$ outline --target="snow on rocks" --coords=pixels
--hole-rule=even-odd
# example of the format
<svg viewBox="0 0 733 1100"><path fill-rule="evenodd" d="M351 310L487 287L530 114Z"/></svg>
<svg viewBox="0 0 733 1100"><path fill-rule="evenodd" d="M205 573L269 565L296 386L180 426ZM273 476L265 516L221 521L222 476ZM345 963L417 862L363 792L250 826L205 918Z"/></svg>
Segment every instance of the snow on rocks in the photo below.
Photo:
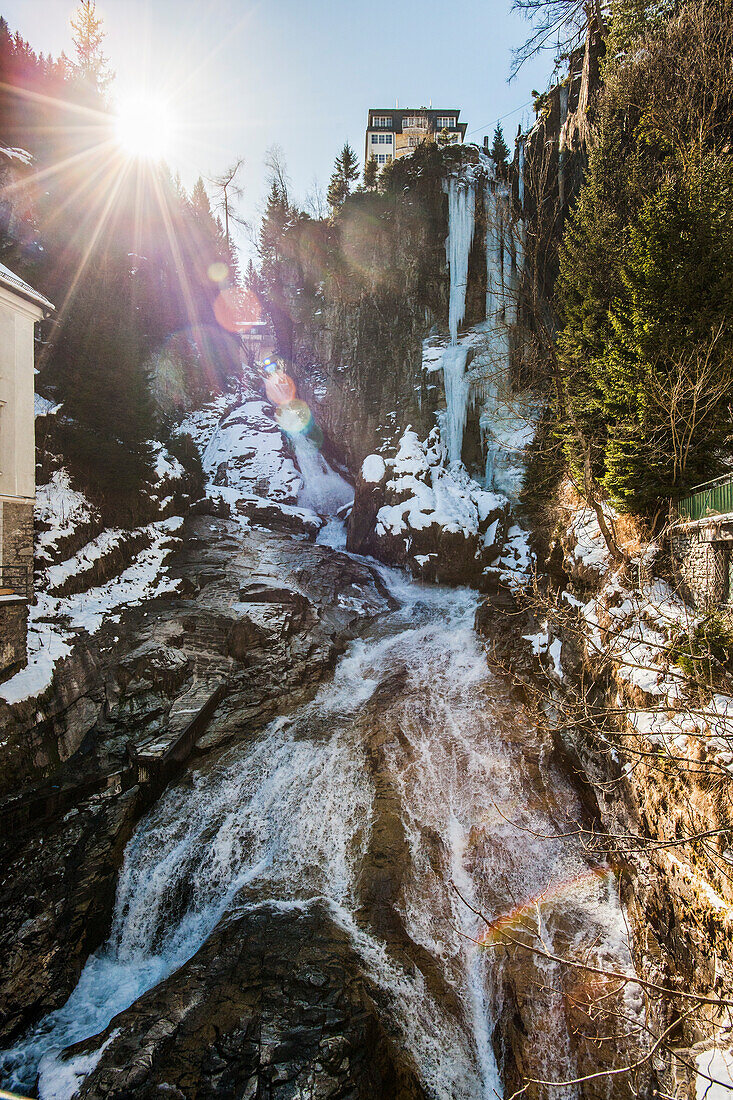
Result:
<svg viewBox="0 0 733 1100"><path fill-rule="evenodd" d="M15 161L26 166L31 166L33 162L33 156L27 151L18 147L14 147L0 146L0 156L10 161Z"/></svg>
<svg viewBox="0 0 733 1100"><path fill-rule="evenodd" d="M183 523L182 517L172 517L141 528L149 544L123 572L105 583L70 597L56 597L47 592L39 592L35 603L29 608L28 645L28 665L0 686L0 698L10 705L38 696L50 686L57 661L71 654L76 635L81 631L91 634L96 633L105 621L117 621L123 609L176 590L179 581L170 577L165 568L165 563L177 541L175 534Z"/></svg>
<svg viewBox="0 0 733 1100"><path fill-rule="evenodd" d="M590 581L597 580L610 566L612 559L600 528L595 510L590 507L583 507L574 512L568 528L565 546L566 555L571 565L580 575L584 575ZM610 520L613 512L608 505L604 505L604 510Z"/></svg>
<svg viewBox="0 0 733 1100"><path fill-rule="evenodd" d="M101 526L97 511L84 495L72 487L67 471L62 468L53 472L48 483L37 487L34 514L36 531L35 542L35 560L42 564L60 561L69 545L88 537Z"/></svg>
<svg viewBox="0 0 733 1100"><path fill-rule="evenodd" d="M367 456L357 481L356 496L349 528L349 549L369 553L392 563L406 565L416 574L426 579L458 583L479 582L486 562L497 556L501 536L507 525L509 502L502 495L485 490L472 479L460 463L447 464L437 428L433 430L424 443L409 426L401 437L396 455L392 458L375 455ZM496 541L487 546L485 539L490 531Z"/></svg>
<svg viewBox="0 0 733 1100"><path fill-rule="evenodd" d="M615 566L600 531L594 510L580 506L569 517L564 560L572 581L589 597L584 602L571 593L564 593L565 600L579 617L587 660L591 665L610 664L617 689L617 703L623 714L623 726L635 739L641 737L655 750L700 760L701 754L724 770L733 773L733 698L716 692L702 701L697 686L675 662L670 651L672 641L681 634L689 634L701 618L663 579L656 577L637 583L657 553L655 544L639 547L631 556L631 571ZM610 504L603 505L610 522L615 518Z"/></svg>
<svg viewBox="0 0 733 1100"><path fill-rule="evenodd" d="M203 408L190 414L178 428L178 433L190 435L199 450L207 481L206 492L208 497L223 500L245 527L251 523L282 526L289 530L312 531L321 527L321 521L310 508L298 507L299 496L303 488L303 478L274 419L270 404L256 394L237 395L230 393L220 396Z"/></svg>
<svg viewBox="0 0 733 1100"><path fill-rule="evenodd" d="M56 403L44 397L37 393L34 393L34 417L37 419L47 416L55 415L62 408L62 403Z"/></svg>
<svg viewBox="0 0 733 1100"><path fill-rule="evenodd" d="M697 1070L695 1100L729 1100L733 1087L733 1050L717 1047L698 1054L696 1058L696 1064Z"/></svg>
<svg viewBox="0 0 733 1100"><path fill-rule="evenodd" d="M83 591L107 580L126 567L140 550L149 545L151 541L148 528L132 529L106 529L84 546L67 560L49 567L38 576L37 587L40 591L45 589L55 596L63 596Z"/></svg>
<svg viewBox="0 0 733 1100"><path fill-rule="evenodd" d="M361 472L362 479L366 482L371 484L380 483L384 478L386 474L386 467L383 457L377 454L369 454L362 463Z"/></svg>
<svg viewBox="0 0 733 1100"><path fill-rule="evenodd" d="M301 487L301 478L294 462L287 450L283 436L272 416L267 402L259 398L246 399L226 410L226 402L220 398L205 409L191 415L180 425L179 432L191 434L202 453L202 462L210 487L230 487L243 496L258 496L294 505Z"/></svg>

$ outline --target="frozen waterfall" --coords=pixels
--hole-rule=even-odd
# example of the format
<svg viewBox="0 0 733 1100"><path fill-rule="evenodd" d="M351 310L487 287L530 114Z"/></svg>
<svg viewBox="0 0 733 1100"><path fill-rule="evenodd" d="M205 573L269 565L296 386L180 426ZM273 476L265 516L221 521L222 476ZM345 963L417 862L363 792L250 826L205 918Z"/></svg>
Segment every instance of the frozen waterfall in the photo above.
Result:
<svg viewBox="0 0 733 1100"><path fill-rule="evenodd" d="M475 187L473 183L457 177L451 177L445 186L448 196L448 219L449 229L446 247L450 276L449 322L451 343L442 360L446 400L446 446L450 463L460 461L467 412L469 389L465 376L467 349L458 347L458 329L464 318L465 311L469 258L475 227Z"/></svg>
<svg viewBox="0 0 733 1100"><path fill-rule="evenodd" d="M446 244L446 250L450 273L449 326L453 346L457 344L458 329L464 318L468 275L469 255L473 240L475 225L475 188L473 183L456 177L451 177L447 184L449 232Z"/></svg>

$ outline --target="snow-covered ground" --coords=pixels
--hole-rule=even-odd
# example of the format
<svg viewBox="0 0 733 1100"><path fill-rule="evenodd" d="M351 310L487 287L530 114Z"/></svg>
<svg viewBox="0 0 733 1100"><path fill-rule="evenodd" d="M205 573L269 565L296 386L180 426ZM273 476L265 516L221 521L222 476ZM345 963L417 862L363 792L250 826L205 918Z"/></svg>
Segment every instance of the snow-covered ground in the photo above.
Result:
<svg viewBox="0 0 733 1100"><path fill-rule="evenodd" d="M104 622L117 622L122 611L131 606L175 590L178 582L167 575L163 565L177 541L176 534L183 522L182 517L171 517L140 529L150 538L150 544L126 570L106 583L79 594L63 598L55 597L45 592L39 592L35 603L30 607L28 641L28 665L0 686L0 698L10 704L39 695L51 685L55 665L58 660L71 654L76 634L82 630L93 635Z"/></svg>
<svg viewBox="0 0 733 1100"><path fill-rule="evenodd" d="M701 618L664 580L654 576L635 587L614 564L592 508L579 506L572 512L568 527L567 561L584 579L592 578L597 587L584 603L567 592L564 601L580 613L589 658L612 662L619 687L619 705L623 707L628 728L664 752L694 758L703 746L709 760L720 768L733 773L733 698L716 692L702 702L695 686L670 657L670 646L675 637L692 631ZM655 545L638 547L632 555L632 565L644 578L644 564L654 559ZM610 523L616 519L610 504L603 507Z"/></svg>
<svg viewBox="0 0 733 1100"><path fill-rule="evenodd" d="M49 562L55 558L58 550L59 543L75 534L79 527L97 522L99 518L95 508L81 492L72 488L68 473L62 468L53 473L48 483L37 487L34 512L36 525L35 557L37 562Z"/></svg>

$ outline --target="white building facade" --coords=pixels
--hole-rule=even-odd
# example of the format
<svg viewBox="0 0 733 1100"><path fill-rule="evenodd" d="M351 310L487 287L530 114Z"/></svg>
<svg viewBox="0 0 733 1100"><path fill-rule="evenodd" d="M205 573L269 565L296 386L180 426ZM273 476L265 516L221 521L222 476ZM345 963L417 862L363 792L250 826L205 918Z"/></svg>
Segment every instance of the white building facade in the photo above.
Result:
<svg viewBox="0 0 733 1100"><path fill-rule="evenodd" d="M36 323L54 308L51 303L6 267L0 263L0 678L7 676L25 663L25 639L28 602L32 595L33 557L33 511L35 495L34 358Z"/></svg>

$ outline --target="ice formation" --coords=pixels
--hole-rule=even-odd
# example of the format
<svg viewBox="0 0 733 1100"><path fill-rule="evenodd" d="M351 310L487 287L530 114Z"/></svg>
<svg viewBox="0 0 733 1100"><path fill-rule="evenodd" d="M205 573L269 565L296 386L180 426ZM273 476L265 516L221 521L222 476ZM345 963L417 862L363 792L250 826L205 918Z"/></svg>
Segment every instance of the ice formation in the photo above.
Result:
<svg viewBox="0 0 733 1100"><path fill-rule="evenodd" d="M453 346L457 343L458 329L465 316L465 308L469 255L473 240L475 225L475 186L472 181L453 176L447 181L447 189L449 204L449 230L446 246L450 275L449 327Z"/></svg>
<svg viewBox="0 0 733 1100"><path fill-rule="evenodd" d="M469 259L475 228L475 185L472 180L453 176L447 182L449 231L446 246L450 277L449 322L451 345L443 354L443 368L446 398L446 440L449 462L460 462L466 418L469 388L465 380L466 349L458 347L458 328L464 319Z"/></svg>

